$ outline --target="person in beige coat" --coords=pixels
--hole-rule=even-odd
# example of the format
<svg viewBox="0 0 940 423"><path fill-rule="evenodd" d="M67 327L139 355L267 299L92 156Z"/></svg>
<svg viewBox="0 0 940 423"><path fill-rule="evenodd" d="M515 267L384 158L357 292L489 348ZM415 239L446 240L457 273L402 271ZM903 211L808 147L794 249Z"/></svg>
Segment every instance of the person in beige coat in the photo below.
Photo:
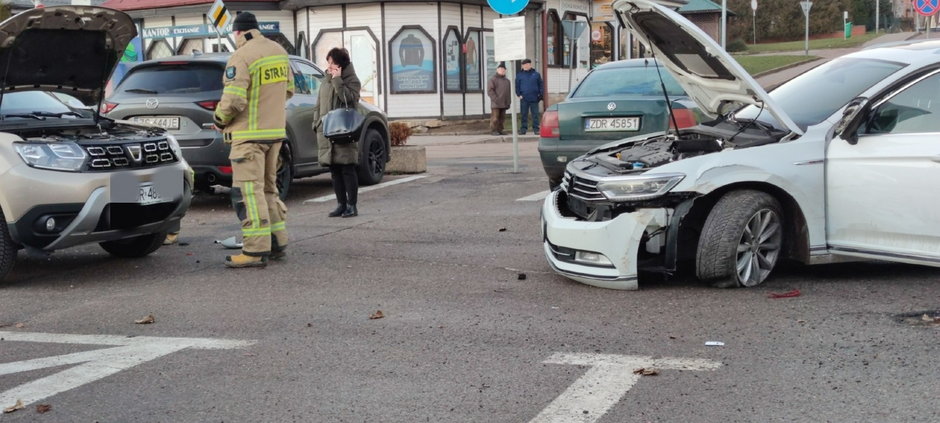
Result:
<svg viewBox="0 0 940 423"><path fill-rule="evenodd" d="M314 116L314 128L317 134L319 165L329 167L334 190L338 204L336 209L329 213L329 217L353 217L358 215L357 203L358 185L359 143L335 144L323 135L323 117L333 109L340 108L346 104L356 107L360 97L361 83L350 60L349 52L343 48L332 48L327 55L328 68L319 89L317 110Z"/></svg>
<svg viewBox="0 0 940 423"><path fill-rule="evenodd" d="M511 105L511 88L509 79L506 76L506 69L505 64L500 63L497 68L497 72L488 82L487 93L491 101L491 129L493 135L505 135L503 130L505 121L506 111Z"/></svg>

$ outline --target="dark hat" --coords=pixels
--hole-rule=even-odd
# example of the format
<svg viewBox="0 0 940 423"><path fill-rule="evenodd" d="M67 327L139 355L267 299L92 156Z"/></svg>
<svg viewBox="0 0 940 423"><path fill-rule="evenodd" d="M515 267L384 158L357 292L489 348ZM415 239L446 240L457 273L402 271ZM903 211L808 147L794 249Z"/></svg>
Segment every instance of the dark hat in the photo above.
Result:
<svg viewBox="0 0 940 423"><path fill-rule="evenodd" d="M259 28L258 22L254 14L247 12L241 12L236 15L232 27L233 31L246 31Z"/></svg>
<svg viewBox="0 0 940 423"><path fill-rule="evenodd" d="M527 58L522 60L521 64L529 64L533 62L529 59Z"/></svg>
<svg viewBox="0 0 940 423"><path fill-rule="evenodd" d="M497 68L501 68L506 69L506 66L504 62L500 62L497 67Z"/></svg>

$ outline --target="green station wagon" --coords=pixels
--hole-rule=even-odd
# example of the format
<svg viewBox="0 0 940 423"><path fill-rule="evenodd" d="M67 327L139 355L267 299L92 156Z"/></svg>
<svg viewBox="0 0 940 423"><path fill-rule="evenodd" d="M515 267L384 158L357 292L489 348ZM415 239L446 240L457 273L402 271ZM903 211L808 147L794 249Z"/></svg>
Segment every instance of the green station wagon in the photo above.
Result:
<svg viewBox="0 0 940 423"><path fill-rule="evenodd" d="M654 132L665 131L674 125L682 128L696 125L697 121L694 104L671 75L652 59L630 59L605 64L593 69L574 89L564 101L548 107L542 117L538 150L552 190L561 183L566 163L598 146L621 139ZM666 100L668 96L676 122L670 118Z"/></svg>

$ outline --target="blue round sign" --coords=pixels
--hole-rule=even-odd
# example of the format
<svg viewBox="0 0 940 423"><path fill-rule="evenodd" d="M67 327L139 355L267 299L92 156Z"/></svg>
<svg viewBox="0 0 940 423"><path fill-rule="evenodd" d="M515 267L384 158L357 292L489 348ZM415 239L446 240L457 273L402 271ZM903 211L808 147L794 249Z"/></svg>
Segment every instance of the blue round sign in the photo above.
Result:
<svg viewBox="0 0 940 423"><path fill-rule="evenodd" d="M486 0L491 8L498 13L504 15L513 15L523 10L528 4L529 0Z"/></svg>
<svg viewBox="0 0 940 423"><path fill-rule="evenodd" d="M914 0L913 3L914 9L920 14L926 16L930 16L936 13L940 7L940 0Z"/></svg>

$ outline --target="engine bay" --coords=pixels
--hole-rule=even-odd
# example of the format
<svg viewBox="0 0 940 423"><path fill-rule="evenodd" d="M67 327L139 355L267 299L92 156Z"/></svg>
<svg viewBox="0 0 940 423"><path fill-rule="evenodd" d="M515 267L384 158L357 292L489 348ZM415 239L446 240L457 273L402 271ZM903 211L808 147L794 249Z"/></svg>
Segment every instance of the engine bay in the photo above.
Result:
<svg viewBox="0 0 940 423"><path fill-rule="evenodd" d="M727 147L721 138L695 133L687 133L678 138L673 135L666 135L633 143L621 148L617 148L605 153L594 156L598 163L604 167L613 171L624 174L641 173L651 168L657 167L675 161L720 151Z"/></svg>

